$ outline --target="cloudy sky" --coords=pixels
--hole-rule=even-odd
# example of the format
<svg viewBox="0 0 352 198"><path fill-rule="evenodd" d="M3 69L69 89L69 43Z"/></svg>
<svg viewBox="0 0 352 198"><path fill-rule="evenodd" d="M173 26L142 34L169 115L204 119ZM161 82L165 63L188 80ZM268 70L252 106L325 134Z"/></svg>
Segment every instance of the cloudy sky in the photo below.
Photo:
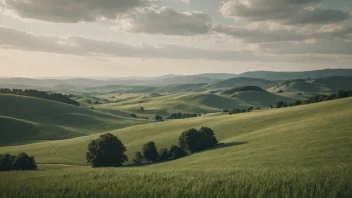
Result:
<svg viewBox="0 0 352 198"><path fill-rule="evenodd" d="M226 73L238 73L259 70L292 71L312 70L327 68L352 68L352 0L74 0L0 0L0 76L44 77L63 76L103 76L107 77L130 76L155 76L167 74Z"/></svg>

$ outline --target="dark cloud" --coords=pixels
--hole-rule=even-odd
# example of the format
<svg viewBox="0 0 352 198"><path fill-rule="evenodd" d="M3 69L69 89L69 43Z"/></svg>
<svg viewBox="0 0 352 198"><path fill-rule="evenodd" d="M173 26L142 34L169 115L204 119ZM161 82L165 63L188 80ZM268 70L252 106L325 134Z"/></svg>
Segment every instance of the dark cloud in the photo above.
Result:
<svg viewBox="0 0 352 198"><path fill-rule="evenodd" d="M319 8L319 4L323 0L245 0L247 1L239 0L231 0L223 3L220 10L223 15L227 17L231 17L243 19L251 21L268 21L266 20L278 21L285 24L322 24L339 22L347 20L350 18L350 13L338 10L326 9Z"/></svg>
<svg viewBox="0 0 352 198"><path fill-rule="evenodd" d="M98 18L102 17L110 19L115 19L117 14L126 12L137 7L146 6L151 4L154 0L86 0L3 0L3 2L0 6L6 9L13 11L23 18L27 18L46 21L52 22L69 23L74 23L83 21L88 22L94 21Z"/></svg>

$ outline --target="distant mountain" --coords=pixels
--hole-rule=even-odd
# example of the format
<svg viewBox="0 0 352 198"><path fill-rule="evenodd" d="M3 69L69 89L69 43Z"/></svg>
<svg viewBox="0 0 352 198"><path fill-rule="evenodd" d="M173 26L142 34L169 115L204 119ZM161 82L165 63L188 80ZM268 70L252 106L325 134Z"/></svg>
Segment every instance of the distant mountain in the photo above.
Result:
<svg viewBox="0 0 352 198"><path fill-rule="evenodd" d="M299 79L303 79L312 78L312 79L328 77L333 76L352 76L352 69L326 69L322 70L309 71L299 72L282 72L262 71L247 72L239 75L242 77L259 78L269 80L286 80Z"/></svg>
<svg viewBox="0 0 352 198"><path fill-rule="evenodd" d="M20 87L19 85L26 87L34 86L39 87L49 87L51 88L58 85L65 85L76 86L79 88L94 87L98 87L112 85L144 86L151 86L155 87L179 84L197 84L202 83L213 84L209 87L216 88L231 88L234 86L242 86L251 85L256 86L267 87L268 82L259 82L258 79L270 81L278 81L298 79L305 79L312 78L310 79L324 78L334 76L352 76L352 69L325 69L327 70L322 70L302 72L278 72L264 71L248 72L238 75L239 74L219 73L209 73L194 75L183 76L171 74L157 77L130 77L122 78L100 79L77 78L67 79L41 79L19 78L0 78L0 87L4 87L4 85L10 85ZM246 79L251 83L248 84L244 83ZM244 82L236 82L237 81L244 81ZM260 84L264 83L264 86Z"/></svg>

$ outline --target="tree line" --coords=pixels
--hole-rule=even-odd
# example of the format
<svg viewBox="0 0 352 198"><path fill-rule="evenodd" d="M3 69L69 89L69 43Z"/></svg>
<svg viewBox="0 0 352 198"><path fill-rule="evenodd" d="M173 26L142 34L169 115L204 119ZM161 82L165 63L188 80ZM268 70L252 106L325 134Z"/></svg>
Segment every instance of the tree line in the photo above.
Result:
<svg viewBox="0 0 352 198"><path fill-rule="evenodd" d="M183 113L185 114L178 112L180 113L173 113L168 117L166 118L169 119L182 119L196 117L201 116L201 114L193 113Z"/></svg>
<svg viewBox="0 0 352 198"><path fill-rule="evenodd" d="M16 156L8 153L6 154L0 154L0 171L4 171L23 170L37 170L37 167L36 162L33 156L27 156L29 155L25 153L21 153Z"/></svg>
<svg viewBox="0 0 352 198"><path fill-rule="evenodd" d="M1 94L10 94L26 96L34 97L44 99L50 100L63 103L79 106L81 105L76 101L72 99L67 95L66 95L59 93L54 93L45 91L41 91L30 89L29 90L13 89L13 90L5 88L6 89L2 88L0 91Z"/></svg>
<svg viewBox="0 0 352 198"><path fill-rule="evenodd" d="M351 97L352 97L352 90L346 91L347 90L342 90L335 94L326 95L322 94L318 94L315 96L308 99L304 101L299 100L292 102L288 102L280 101L276 104L276 108L282 108L294 106L299 106L299 105L316 103L326 101L344 98Z"/></svg>
<svg viewBox="0 0 352 198"><path fill-rule="evenodd" d="M178 145L172 145L168 148L162 148L158 149L154 141L150 141L142 146L141 150L136 152L132 161L137 165L145 163L149 163L158 162L177 159L196 152L202 151L215 146L218 145L218 141L212 129L207 127L203 127L199 130L193 128L182 132L178 139ZM94 167L119 167L129 160L125 153L127 150L121 141L115 136L109 133L100 136L99 138L90 142L88 146L88 151L86 154L87 163Z"/></svg>

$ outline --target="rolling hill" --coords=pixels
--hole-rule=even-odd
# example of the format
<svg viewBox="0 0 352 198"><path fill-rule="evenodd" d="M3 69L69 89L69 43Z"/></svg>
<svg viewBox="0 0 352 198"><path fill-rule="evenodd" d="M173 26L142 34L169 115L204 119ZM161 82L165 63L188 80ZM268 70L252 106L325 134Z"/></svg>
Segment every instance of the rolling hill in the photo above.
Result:
<svg viewBox="0 0 352 198"><path fill-rule="evenodd" d="M314 79L319 78L323 78L333 76L352 76L352 69L325 69L321 70L308 71L298 72L282 72L262 71L246 72L242 74L238 75L242 77L258 78L275 81L298 79L306 79L310 78Z"/></svg>
<svg viewBox="0 0 352 198"><path fill-rule="evenodd" d="M81 136L115 129L142 123L146 121L143 120L127 118L104 113L84 108L66 104L42 99L22 96L0 94L0 120L1 124L0 137L0 144L11 142L33 141L59 139L63 139Z"/></svg>
<svg viewBox="0 0 352 198"><path fill-rule="evenodd" d="M217 168L259 168L268 167L272 168L295 167L321 167L323 162L325 167L336 166L349 166L352 162L352 157L349 152L352 148L351 122L352 116L352 99L348 98L314 104L281 109L265 110L235 115L225 115L219 114L183 120L179 120L134 126L112 132L118 136L127 147L129 158L132 159L132 154L141 148L143 144L149 141L155 141L158 147L166 147L177 142L177 138L183 130L195 127L207 126L214 129L219 140L225 144L219 148L195 154L178 160L146 167L148 169L168 170L181 169L196 170L209 167ZM85 165L85 153L87 144L99 134L71 139L43 142L19 146L0 147L0 153L7 152L16 153L23 151L35 155L39 163L68 164Z"/></svg>
<svg viewBox="0 0 352 198"><path fill-rule="evenodd" d="M236 78L233 78L210 84L206 86L204 86L204 88L209 89L230 89L235 87L250 86L258 86L264 88L268 88L275 85L276 83L277 82L262 79L256 78L238 77L234 77Z"/></svg>

